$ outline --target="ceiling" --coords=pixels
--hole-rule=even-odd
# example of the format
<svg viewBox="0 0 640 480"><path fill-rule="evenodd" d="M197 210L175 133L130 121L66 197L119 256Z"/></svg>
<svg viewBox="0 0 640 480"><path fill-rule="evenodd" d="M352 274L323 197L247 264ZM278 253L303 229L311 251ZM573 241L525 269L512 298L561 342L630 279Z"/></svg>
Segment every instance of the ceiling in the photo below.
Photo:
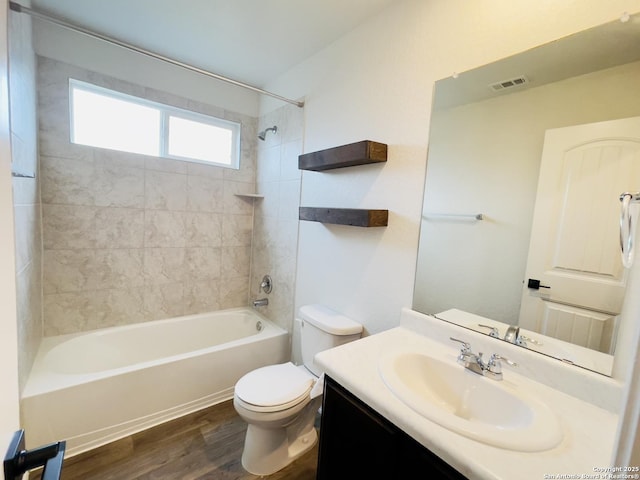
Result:
<svg viewBox="0 0 640 480"><path fill-rule="evenodd" d="M459 74L456 78L450 77L437 81L438 95L435 96L434 108L442 109L479 101L514 92L536 87L592 72L640 60L640 15L634 15L623 21L616 20L603 25L597 26L483 66ZM521 86L496 92L488 85L518 77L525 77L528 83Z"/></svg>
<svg viewBox="0 0 640 480"><path fill-rule="evenodd" d="M330 44L369 18L377 14L391 4L402 0L148 0L32 0L32 8L64 19L70 22L165 56L259 87L263 86L271 80Z"/></svg>

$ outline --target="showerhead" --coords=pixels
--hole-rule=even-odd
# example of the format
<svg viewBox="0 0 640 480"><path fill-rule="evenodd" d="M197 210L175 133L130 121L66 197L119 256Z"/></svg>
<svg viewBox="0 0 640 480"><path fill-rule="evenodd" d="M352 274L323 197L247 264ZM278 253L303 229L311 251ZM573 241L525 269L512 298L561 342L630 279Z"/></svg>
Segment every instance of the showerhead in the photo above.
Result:
<svg viewBox="0 0 640 480"><path fill-rule="evenodd" d="M277 133L277 126L273 126L273 127L268 128L258 133L258 138L263 141L265 141L266 136L267 132L272 131L273 131L274 134Z"/></svg>

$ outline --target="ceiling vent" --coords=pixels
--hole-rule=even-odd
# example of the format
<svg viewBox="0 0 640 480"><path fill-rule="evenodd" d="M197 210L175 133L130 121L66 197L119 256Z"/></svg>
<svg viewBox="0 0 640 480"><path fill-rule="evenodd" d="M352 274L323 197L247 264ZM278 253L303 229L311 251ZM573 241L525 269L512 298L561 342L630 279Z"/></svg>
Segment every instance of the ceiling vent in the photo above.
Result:
<svg viewBox="0 0 640 480"><path fill-rule="evenodd" d="M513 78L497 82L490 85L489 86L492 90L497 92L503 90L526 85L528 82L527 77L523 76Z"/></svg>

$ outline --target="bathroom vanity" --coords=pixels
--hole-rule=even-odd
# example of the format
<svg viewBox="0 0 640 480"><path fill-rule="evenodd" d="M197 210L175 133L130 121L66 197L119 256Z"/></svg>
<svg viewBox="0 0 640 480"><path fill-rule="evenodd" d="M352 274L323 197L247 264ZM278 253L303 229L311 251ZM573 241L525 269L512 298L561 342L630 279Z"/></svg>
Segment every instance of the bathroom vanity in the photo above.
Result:
<svg viewBox="0 0 640 480"><path fill-rule="evenodd" d="M587 371L576 373L561 363L505 343L496 345L483 335L404 309L400 326L318 354L315 361L324 369L326 379L320 440L318 479L368 477L410 478L407 472L430 472L436 478L482 480L551 478L555 475L588 475L611 465L618 419L616 412L619 387L610 379ZM499 354L518 363L518 367L503 366L503 380L495 380L468 371L456 361L460 353L460 345L448 339L452 336L470 343L473 350ZM458 391L470 396L470 412L462 414L438 403L455 402L441 392L456 390L456 382L466 384ZM390 381L389 358L405 360L391 363L408 386L404 393ZM563 385L539 381L545 376L557 379ZM427 393L409 398L413 390Z"/></svg>
<svg viewBox="0 0 640 480"><path fill-rule="evenodd" d="M466 478L396 426L356 397L330 377L325 377L325 385L320 433L320 441L317 480L328 480L362 478L412 478L416 472L429 472L430 477L446 480L462 480Z"/></svg>

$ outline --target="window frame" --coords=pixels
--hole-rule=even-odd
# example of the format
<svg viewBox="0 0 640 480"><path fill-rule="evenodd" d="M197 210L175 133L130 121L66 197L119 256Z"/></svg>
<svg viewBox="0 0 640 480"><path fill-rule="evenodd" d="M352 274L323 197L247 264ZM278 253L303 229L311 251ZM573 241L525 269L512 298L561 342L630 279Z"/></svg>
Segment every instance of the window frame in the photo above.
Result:
<svg viewBox="0 0 640 480"><path fill-rule="evenodd" d="M234 169L238 170L240 166L240 153L242 124L240 123L180 108L113 90L69 77L69 116L70 142L79 145L89 146L95 148L109 148L107 147L98 147L75 142L74 135L74 89L77 89L158 110L160 114L159 137L160 144L158 157ZM169 154L169 122L171 116L182 119L229 130L232 135L230 164L210 160L193 158ZM138 153L112 149L112 150L134 154Z"/></svg>

